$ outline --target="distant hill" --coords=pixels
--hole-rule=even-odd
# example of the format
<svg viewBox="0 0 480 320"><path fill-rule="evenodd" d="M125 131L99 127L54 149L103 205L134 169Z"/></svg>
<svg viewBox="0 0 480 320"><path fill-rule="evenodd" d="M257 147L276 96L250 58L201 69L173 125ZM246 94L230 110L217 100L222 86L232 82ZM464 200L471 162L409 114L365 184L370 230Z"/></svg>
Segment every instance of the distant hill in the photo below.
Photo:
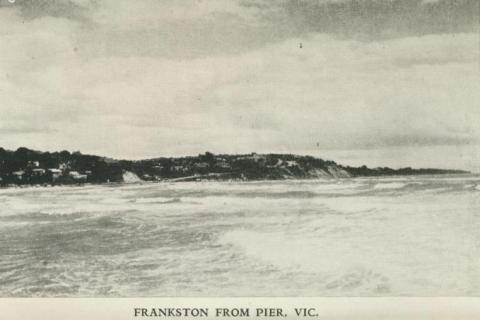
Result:
<svg viewBox="0 0 480 320"><path fill-rule="evenodd" d="M4 186L9 185L52 184L67 184L124 182L124 178L129 181L166 181L229 180L273 180L296 179L333 178L344 178L366 176L411 175L446 174L468 173L460 170L424 169L401 168L403 169L357 167L343 166L334 162L313 157L288 154L255 154L231 155L227 154L217 155L208 152L196 156L172 158L167 157L135 161L125 160L119 160L98 156L66 151L54 152L42 152L21 147L15 151L10 151L0 148L0 184Z"/></svg>

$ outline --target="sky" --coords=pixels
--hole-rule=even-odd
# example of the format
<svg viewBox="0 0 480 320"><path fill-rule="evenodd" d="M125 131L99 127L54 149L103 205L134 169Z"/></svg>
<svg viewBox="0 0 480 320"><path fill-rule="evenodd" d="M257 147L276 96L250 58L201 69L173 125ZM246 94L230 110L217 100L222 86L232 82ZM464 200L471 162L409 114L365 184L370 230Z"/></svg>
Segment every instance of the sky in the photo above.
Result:
<svg viewBox="0 0 480 320"><path fill-rule="evenodd" d="M0 146L10 150L23 146L44 151L68 150L126 159L137 159L164 156L194 155L208 151L215 153L281 152L313 155L351 165L456 168L480 172L480 48L479 31L480 5L478 0L117 0L0 0Z"/></svg>

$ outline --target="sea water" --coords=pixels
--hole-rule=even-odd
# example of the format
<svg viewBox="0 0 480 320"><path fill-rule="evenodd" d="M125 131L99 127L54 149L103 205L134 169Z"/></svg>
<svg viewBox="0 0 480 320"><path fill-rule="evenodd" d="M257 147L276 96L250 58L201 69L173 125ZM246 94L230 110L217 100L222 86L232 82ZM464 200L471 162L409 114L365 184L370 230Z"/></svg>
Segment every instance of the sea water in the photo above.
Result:
<svg viewBox="0 0 480 320"><path fill-rule="evenodd" d="M249 182L149 183L145 184L7 189L0 189L0 296L67 296L72 297L117 296L379 296L418 295L423 296L480 295L480 175L460 175L456 176L433 176Z"/></svg>

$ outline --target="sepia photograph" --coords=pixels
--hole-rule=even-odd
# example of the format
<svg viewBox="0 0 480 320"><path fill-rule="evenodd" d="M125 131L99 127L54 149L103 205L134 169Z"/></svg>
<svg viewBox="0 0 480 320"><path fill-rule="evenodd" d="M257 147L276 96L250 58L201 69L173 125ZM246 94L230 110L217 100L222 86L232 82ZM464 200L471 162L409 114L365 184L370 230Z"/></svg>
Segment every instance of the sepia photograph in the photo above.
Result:
<svg viewBox="0 0 480 320"><path fill-rule="evenodd" d="M480 297L480 1L473 0L0 0L0 298L272 297ZM128 312L129 319L144 317L234 317L232 310L176 309L150 304L152 308L138 304ZM237 317L320 317L317 309L293 306L289 309L239 309Z"/></svg>

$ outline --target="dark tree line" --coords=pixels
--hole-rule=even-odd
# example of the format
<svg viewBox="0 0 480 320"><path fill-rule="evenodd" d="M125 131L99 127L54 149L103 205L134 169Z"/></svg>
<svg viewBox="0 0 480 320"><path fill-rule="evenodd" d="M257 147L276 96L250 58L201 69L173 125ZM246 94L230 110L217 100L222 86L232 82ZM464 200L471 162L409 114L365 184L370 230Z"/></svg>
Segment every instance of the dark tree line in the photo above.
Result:
<svg viewBox="0 0 480 320"><path fill-rule="evenodd" d="M321 170L328 176L331 170L342 171L348 176L376 176L463 173L457 170L423 169L404 168L400 169L392 169L387 167L371 169L365 166L358 167L342 166L333 162L310 156L302 156L290 154L269 154L259 155L255 153L239 155L222 154L218 155L208 152L195 156L171 158L159 158L136 161L120 160L115 160L93 155L88 155L77 152L62 151L58 152L41 152L19 147L16 151L10 151L0 148L0 184L4 185L13 184L32 184L53 183L64 184L77 183L78 179L72 177L71 173L81 173L86 179L81 181L92 183L119 182L123 181L123 172L130 171L138 175L141 179L154 181L202 176L211 179L273 180L291 178L301 179L318 177L317 173ZM23 178L18 180L18 172L24 172ZM49 169L56 169L58 177ZM35 174L39 171L45 170L45 174Z"/></svg>
<svg viewBox="0 0 480 320"><path fill-rule="evenodd" d="M74 183L74 181L68 177L68 172L88 172L88 182L97 183L122 181L122 169L120 165L117 161L106 161L106 159L98 156L89 155L85 155L79 152L70 153L69 151L53 152L40 152L21 147L14 151L10 151L0 148L0 176L2 184L17 183L24 183L28 184L39 183L48 183L53 181L52 173L47 169L57 169L62 168L64 175L55 181L58 183ZM12 174L19 171L24 171L24 178L20 181ZM44 169L45 173L40 176L34 175L34 170L39 168Z"/></svg>

